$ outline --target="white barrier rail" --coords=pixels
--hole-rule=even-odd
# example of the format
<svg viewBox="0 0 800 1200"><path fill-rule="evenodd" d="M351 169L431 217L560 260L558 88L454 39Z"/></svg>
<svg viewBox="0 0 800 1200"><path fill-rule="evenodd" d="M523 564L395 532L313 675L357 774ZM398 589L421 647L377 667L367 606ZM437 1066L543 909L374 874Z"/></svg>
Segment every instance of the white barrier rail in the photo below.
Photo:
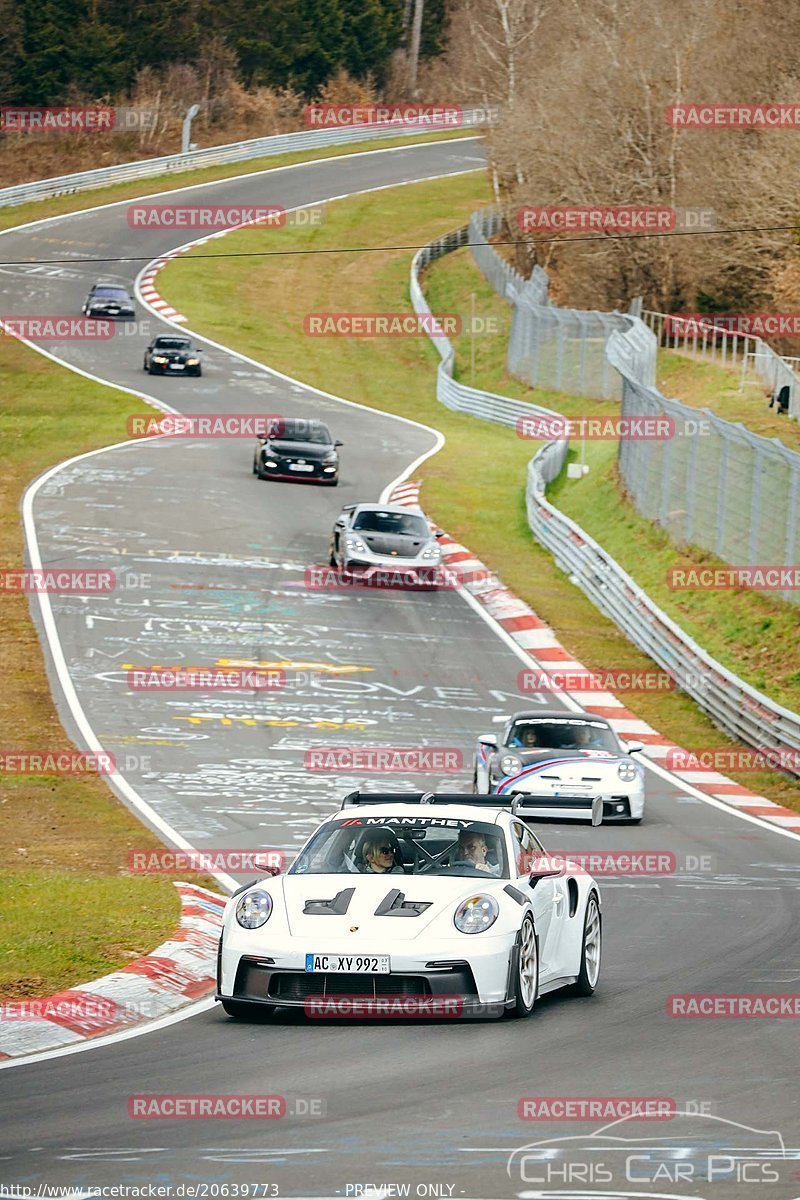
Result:
<svg viewBox="0 0 800 1200"><path fill-rule="evenodd" d="M118 183L183 172L202 167L232 163L312 148L321 148L396 137L421 136L427 133L447 131L458 132L458 128L480 128L490 124L490 114L480 108L463 111L460 124L441 118L422 121L396 121L272 135L194 151L114 165L17 185L0 190L0 207L17 205L34 200L48 199Z"/></svg>

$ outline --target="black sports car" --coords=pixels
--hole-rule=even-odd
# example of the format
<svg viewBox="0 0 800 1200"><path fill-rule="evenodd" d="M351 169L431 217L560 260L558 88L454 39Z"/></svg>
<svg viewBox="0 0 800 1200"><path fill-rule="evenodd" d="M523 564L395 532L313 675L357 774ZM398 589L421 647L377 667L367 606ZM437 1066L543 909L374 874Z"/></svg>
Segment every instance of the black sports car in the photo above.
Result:
<svg viewBox="0 0 800 1200"><path fill-rule="evenodd" d="M93 285L83 305L82 311L88 317L124 319L133 319L135 315L134 303L125 287L110 283L99 282Z"/></svg>
<svg viewBox="0 0 800 1200"><path fill-rule="evenodd" d="M328 427L320 421L297 418L285 418L280 421L280 429L257 442L253 460L253 473L261 479L305 480L336 486L339 478L339 458L337 450L343 443L333 439Z"/></svg>
<svg viewBox="0 0 800 1200"><path fill-rule="evenodd" d="M161 335L154 338L145 350L143 368L150 374L184 374L198 377L202 375L202 368L199 356L200 352L194 348L190 338L171 335Z"/></svg>

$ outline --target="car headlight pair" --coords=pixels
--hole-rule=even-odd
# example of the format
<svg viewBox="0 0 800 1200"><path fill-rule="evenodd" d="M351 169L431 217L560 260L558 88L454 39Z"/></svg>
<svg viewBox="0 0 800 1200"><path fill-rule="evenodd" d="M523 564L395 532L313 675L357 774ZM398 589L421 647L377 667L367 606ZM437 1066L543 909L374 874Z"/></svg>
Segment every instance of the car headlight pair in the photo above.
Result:
<svg viewBox="0 0 800 1200"><path fill-rule="evenodd" d="M256 890L244 894L239 900L236 906L235 913L238 924L245 929L258 929L267 922L272 912L273 904L271 896L266 891Z"/></svg>
<svg viewBox="0 0 800 1200"><path fill-rule="evenodd" d="M437 542L432 542L424 550L421 557L424 559L439 559L441 555L441 549Z"/></svg>
<svg viewBox="0 0 800 1200"><path fill-rule="evenodd" d="M634 782L639 779L639 769L636 763L628 761L623 761L618 764L617 772L621 781L628 783Z"/></svg>
<svg viewBox="0 0 800 1200"><path fill-rule="evenodd" d="M480 894L468 898L461 903L456 910L453 920L457 929L464 934L478 934L490 928L496 920L499 914L499 907L496 900L492 896L484 894Z"/></svg>
<svg viewBox="0 0 800 1200"><path fill-rule="evenodd" d="M345 545L348 550L360 553L368 553L368 548L361 538L353 534L345 535Z"/></svg>

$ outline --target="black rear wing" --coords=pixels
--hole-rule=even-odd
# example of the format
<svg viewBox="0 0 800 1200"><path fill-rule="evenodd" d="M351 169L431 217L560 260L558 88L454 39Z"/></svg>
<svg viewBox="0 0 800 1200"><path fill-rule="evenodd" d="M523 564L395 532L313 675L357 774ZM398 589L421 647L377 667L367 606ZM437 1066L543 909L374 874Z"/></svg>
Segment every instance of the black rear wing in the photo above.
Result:
<svg viewBox="0 0 800 1200"><path fill-rule="evenodd" d="M357 790L345 795L341 805L342 809L360 805L385 804L451 805L455 804L486 807L497 809L509 807L503 798L495 795L470 793L392 792L369 793Z"/></svg>
<svg viewBox="0 0 800 1200"><path fill-rule="evenodd" d="M571 797L536 796L520 792L514 792L501 798L511 801L512 814L521 818L542 818L562 820L576 820L589 821L594 826L601 825L603 818L603 796Z"/></svg>

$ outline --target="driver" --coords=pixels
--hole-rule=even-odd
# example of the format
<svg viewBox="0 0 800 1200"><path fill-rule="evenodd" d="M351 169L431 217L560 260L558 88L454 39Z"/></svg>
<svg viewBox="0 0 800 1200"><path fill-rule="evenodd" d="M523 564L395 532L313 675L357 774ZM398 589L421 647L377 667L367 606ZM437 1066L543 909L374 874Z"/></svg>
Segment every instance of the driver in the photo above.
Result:
<svg viewBox="0 0 800 1200"><path fill-rule="evenodd" d="M499 876L501 869L500 864L492 865L487 862L487 855L488 849L486 839L482 833L468 829L459 831L457 857L457 861L464 863L493 876Z"/></svg>
<svg viewBox="0 0 800 1200"><path fill-rule="evenodd" d="M528 725L523 728L520 739L520 743L523 748L530 749L538 748L538 736L536 727L532 725Z"/></svg>
<svg viewBox="0 0 800 1200"><path fill-rule="evenodd" d="M385 830L377 830L366 835L361 844L358 857L359 870L364 873L404 873L401 860L398 842L394 834Z"/></svg>

